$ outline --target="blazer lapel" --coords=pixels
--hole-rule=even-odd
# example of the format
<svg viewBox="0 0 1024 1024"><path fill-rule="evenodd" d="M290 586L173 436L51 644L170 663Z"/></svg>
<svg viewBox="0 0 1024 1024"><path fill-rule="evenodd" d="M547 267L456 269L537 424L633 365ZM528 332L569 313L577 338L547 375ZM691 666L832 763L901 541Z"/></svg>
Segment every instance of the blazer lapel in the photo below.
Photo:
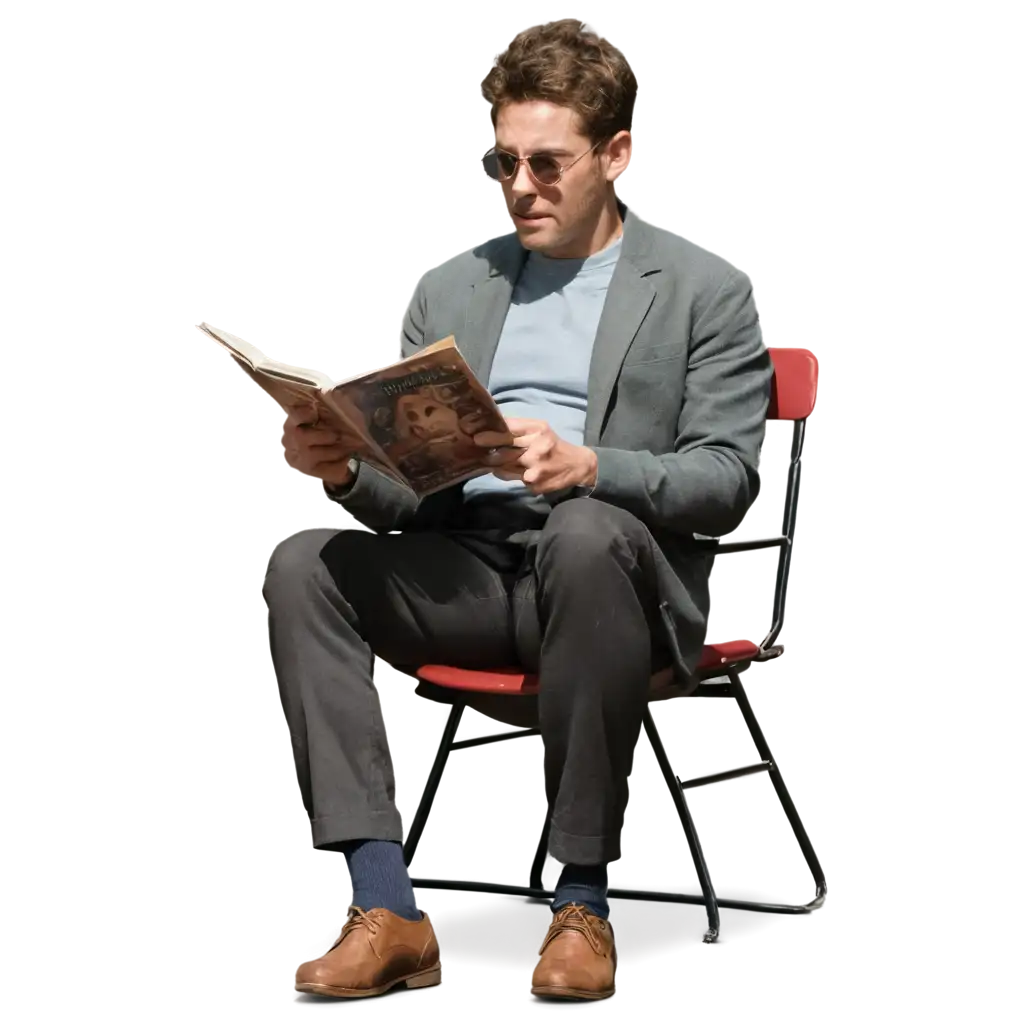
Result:
<svg viewBox="0 0 1024 1024"><path fill-rule="evenodd" d="M467 311L466 330L467 346L463 353L477 377L487 387L495 352L511 301L514 285L526 256L525 251L514 238L494 261L486 278L474 284Z"/></svg>
<svg viewBox="0 0 1024 1024"><path fill-rule="evenodd" d="M598 444L606 415L623 360L657 294L652 277L661 267L650 258L649 235L646 225L620 205L624 218L622 251L610 284L596 334L589 372L584 444L591 446Z"/></svg>

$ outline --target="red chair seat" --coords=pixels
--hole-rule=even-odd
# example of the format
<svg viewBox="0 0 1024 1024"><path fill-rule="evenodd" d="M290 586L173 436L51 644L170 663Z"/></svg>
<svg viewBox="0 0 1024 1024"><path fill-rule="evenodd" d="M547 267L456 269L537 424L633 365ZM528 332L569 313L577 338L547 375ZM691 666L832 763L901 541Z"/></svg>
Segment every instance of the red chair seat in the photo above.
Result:
<svg viewBox="0 0 1024 1024"><path fill-rule="evenodd" d="M416 674L422 680L451 689L489 694L532 695L538 693L538 677L513 668L479 671L439 665L427 665L419 668ZM704 646L697 672L704 673L751 659L759 650L758 645L746 640L740 640Z"/></svg>
<svg viewBox="0 0 1024 1024"><path fill-rule="evenodd" d="M439 665L427 665L418 669L416 674L419 679L451 689L492 694L527 695L536 694L538 689L538 678L514 668L479 671Z"/></svg>
<svg viewBox="0 0 1024 1024"><path fill-rule="evenodd" d="M697 670L700 674L708 671L750 660L761 650L758 645L748 640L738 640L707 645L704 646Z"/></svg>

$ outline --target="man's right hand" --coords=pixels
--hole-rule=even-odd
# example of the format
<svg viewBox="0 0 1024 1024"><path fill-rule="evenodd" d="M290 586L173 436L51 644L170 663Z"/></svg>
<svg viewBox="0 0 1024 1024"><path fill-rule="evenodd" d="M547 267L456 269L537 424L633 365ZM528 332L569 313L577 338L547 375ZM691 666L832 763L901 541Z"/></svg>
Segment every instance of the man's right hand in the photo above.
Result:
<svg viewBox="0 0 1024 1024"><path fill-rule="evenodd" d="M308 407L293 409L285 421L282 443L286 460L290 466L306 474L320 479L333 487L342 487L349 483L353 474L348 462L362 446L360 439L334 424L327 426L317 421L317 410Z"/></svg>

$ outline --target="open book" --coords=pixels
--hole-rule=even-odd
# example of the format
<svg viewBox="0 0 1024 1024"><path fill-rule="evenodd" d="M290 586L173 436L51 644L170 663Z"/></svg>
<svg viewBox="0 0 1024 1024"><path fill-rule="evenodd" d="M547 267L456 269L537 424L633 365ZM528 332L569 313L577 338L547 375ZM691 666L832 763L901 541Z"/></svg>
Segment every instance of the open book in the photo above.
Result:
<svg viewBox="0 0 1024 1024"><path fill-rule="evenodd" d="M484 430L507 433L507 427L491 395L477 379L456 346L452 335L390 366L337 384L321 373L276 362L240 338L203 323L197 326L227 349L242 369L287 410L302 409L310 411L310 422L340 430L359 441L354 457L370 463L422 496L491 471L484 461L487 451L473 442L472 436Z"/></svg>

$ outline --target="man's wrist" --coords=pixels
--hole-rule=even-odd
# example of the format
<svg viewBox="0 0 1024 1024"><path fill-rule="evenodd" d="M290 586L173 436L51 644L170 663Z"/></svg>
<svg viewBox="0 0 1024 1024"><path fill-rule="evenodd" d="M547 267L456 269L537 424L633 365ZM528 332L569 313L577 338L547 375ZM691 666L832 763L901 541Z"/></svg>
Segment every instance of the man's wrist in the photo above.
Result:
<svg viewBox="0 0 1024 1024"><path fill-rule="evenodd" d="M347 496L354 486L358 473L359 461L353 458L348 461L348 467L349 473L348 477L344 482L338 483L330 483L325 480L323 485L326 493L333 500L339 500Z"/></svg>
<svg viewBox="0 0 1024 1024"><path fill-rule="evenodd" d="M597 481L598 467L598 457L596 451L588 447L583 447L582 451L584 454L584 474L578 486L588 491L592 491L596 485Z"/></svg>

